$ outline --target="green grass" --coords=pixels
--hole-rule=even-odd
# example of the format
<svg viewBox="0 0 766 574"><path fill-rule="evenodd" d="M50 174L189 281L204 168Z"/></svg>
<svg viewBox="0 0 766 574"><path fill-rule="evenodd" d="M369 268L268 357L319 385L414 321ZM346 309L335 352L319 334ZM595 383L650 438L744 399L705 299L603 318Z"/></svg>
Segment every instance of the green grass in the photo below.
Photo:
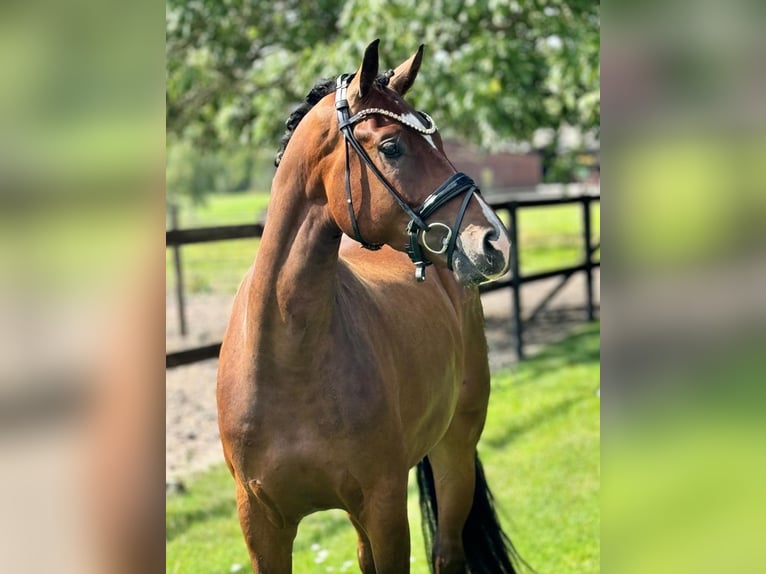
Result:
<svg viewBox="0 0 766 574"><path fill-rule="evenodd" d="M257 252L260 239L238 239L225 241L186 245L181 248L183 278L186 293L221 293L234 294ZM168 288L175 287L175 270L172 250L168 249L166 253L166 284Z"/></svg>
<svg viewBox="0 0 766 574"><path fill-rule="evenodd" d="M583 259L582 237L582 213L580 205L565 205L560 206L519 209L520 253L521 272L526 274L577 264ZM191 293L210 292L235 293L243 276L255 257L259 240L233 240L189 245L181 248L186 291ZM205 205L195 207L188 204L182 205L179 224L181 228L240 224L263 220L269 197L267 193L248 192L239 194L220 194L210 196ZM172 252L168 250L166 256L166 284L170 287L175 284ZM592 227L595 239L600 235L600 206L596 203L592 207ZM507 222L507 213L500 216ZM595 259L601 254L596 252Z"/></svg>
<svg viewBox="0 0 766 574"><path fill-rule="evenodd" d="M255 223L263 220L269 200L269 193L261 191L250 191L240 193L212 194L206 197L204 203L200 205L194 205L187 198L183 197L179 206L179 228L188 228Z"/></svg>
<svg viewBox="0 0 766 574"><path fill-rule="evenodd" d="M501 510L501 519L519 551L540 574L589 574L599 572L599 486L600 482L599 417L599 325L595 323L582 327L578 332L510 371L495 374L487 423L479 449L488 479ZM249 571L249 561L237 520L233 492L233 482L224 466L218 466L190 481L187 494L170 495L167 500L167 573L229 573L235 564L243 565L243 572ZM295 574L323 572L358 572L355 555L356 535L341 511L331 511L312 515L301 523L294 549ZM409 504L413 557L412 574L428 573L422 542L416 492L411 483Z"/></svg>
<svg viewBox="0 0 766 574"><path fill-rule="evenodd" d="M215 292L231 294L235 293L245 273L253 261L259 245L260 239L239 239L187 245L181 248L183 276L186 293L206 293ZM178 228L191 228L252 223L263 221L270 196L262 191L233 194L215 194L208 197L203 205L195 206L188 202L180 204ZM174 256L172 250L166 250L166 284L169 288L175 286L175 277Z"/></svg>

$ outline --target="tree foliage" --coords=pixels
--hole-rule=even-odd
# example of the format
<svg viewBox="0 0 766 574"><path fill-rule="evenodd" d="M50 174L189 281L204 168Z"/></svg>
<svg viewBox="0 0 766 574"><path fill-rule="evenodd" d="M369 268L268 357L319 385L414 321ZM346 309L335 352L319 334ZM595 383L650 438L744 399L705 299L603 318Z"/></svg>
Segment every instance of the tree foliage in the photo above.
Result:
<svg viewBox="0 0 766 574"><path fill-rule="evenodd" d="M317 0L167 0L167 124L170 138L192 141L198 146L219 147L233 142L276 143L290 109L301 100L318 79L356 70L367 43L381 37L381 66L391 68L410 55L420 43L426 43L426 58L410 98L435 118L444 133L490 147L505 141L525 141L539 128L573 125L586 130L597 129L600 121L599 80L599 3L582 0L437 0L425 3L419 0Z"/></svg>

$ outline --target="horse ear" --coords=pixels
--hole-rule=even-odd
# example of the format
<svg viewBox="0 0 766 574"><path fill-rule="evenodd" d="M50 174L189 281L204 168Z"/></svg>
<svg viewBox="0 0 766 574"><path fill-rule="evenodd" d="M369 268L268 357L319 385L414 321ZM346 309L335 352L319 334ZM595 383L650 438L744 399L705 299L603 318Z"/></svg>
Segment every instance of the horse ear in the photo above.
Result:
<svg viewBox="0 0 766 574"><path fill-rule="evenodd" d="M354 93L358 93L358 98L364 98L369 92L378 74L379 60L378 48L380 40L376 39L367 46L360 69L356 73L354 79L349 87L349 94L352 98Z"/></svg>
<svg viewBox="0 0 766 574"><path fill-rule="evenodd" d="M410 88L416 79L422 60L424 46L422 43L418 48L417 52L395 69L394 74L389 82L389 86L398 93L403 96Z"/></svg>

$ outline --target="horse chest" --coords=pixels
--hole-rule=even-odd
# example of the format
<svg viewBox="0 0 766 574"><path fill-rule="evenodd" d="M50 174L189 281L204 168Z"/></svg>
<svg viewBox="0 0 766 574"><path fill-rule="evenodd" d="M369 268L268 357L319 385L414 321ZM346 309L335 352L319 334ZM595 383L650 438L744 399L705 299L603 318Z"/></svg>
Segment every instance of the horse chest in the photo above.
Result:
<svg viewBox="0 0 766 574"><path fill-rule="evenodd" d="M379 378L372 376L363 377L343 376L340 369L329 366L320 366L312 370L300 372L281 371L267 377L255 377L251 419L256 427L282 429L285 434L301 434L309 438L353 436L362 431L386 413L388 401L384 386Z"/></svg>

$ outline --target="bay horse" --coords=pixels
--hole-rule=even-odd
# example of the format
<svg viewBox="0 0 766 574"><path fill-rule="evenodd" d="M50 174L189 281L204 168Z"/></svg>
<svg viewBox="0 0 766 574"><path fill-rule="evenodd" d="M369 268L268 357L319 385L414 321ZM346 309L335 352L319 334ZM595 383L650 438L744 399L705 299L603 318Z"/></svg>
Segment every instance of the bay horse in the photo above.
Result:
<svg viewBox="0 0 766 574"><path fill-rule="evenodd" d="M225 459L235 480L238 514L255 573L284 574L292 572L291 549L302 517L330 507L345 510L358 535L357 561L364 574L405 574L410 572L410 537L407 510L408 471L416 465L432 571L439 573L517 573L518 557L497 519L476 449L486 416L491 385L478 284L503 276L509 268L510 240L506 229L478 193L474 182L451 165L430 116L416 111L402 98L417 78L424 46L394 70L378 75L378 40L368 46L358 71L318 84L288 121L273 182L267 219L258 255L238 290L220 354L217 393L219 427Z"/></svg>

